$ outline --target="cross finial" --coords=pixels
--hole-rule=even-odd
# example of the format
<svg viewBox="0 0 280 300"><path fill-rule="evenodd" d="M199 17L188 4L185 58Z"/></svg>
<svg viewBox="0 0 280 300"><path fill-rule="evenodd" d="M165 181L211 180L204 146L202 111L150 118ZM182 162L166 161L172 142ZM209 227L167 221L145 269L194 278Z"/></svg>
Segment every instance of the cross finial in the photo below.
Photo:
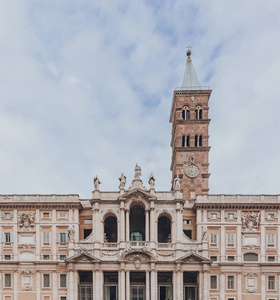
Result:
<svg viewBox="0 0 280 300"><path fill-rule="evenodd" d="M186 48L189 50L192 48L188 43L188 46Z"/></svg>

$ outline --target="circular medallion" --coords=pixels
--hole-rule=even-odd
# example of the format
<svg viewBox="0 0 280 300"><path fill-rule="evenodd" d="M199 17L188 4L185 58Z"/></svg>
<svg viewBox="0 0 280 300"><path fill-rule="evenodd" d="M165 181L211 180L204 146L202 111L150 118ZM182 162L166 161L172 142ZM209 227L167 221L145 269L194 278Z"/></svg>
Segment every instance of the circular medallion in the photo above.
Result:
<svg viewBox="0 0 280 300"><path fill-rule="evenodd" d="M196 165L192 164L191 164L187 166L186 167L185 172L188 177L193 178L197 177L199 173L199 169Z"/></svg>

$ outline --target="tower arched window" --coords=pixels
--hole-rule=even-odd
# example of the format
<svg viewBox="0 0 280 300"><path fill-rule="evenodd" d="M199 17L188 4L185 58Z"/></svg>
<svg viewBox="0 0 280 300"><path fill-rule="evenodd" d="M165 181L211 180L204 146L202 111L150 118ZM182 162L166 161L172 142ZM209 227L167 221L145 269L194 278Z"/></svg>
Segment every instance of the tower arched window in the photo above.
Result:
<svg viewBox="0 0 280 300"><path fill-rule="evenodd" d="M195 137L195 147L201 147L202 145L202 135L198 136L197 134Z"/></svg>
<svg viewBox="0 0 280 300"><path fill-rule="evenodd" d="M186 106L184 106L182 110L182 119L183 119L185 120L190 119L190 112L188 107Z"/></svg>
<svg viewBox="0 0 280 300"><path fill-rule="evenodd" d="M189 143L190 137L188 136L182 136L182 147L189 147Z"/></svg>
<svg viewBox="0 0 280 300"><path fill-rule="evenodd" d="M197 106L195 110L195 119L202 119L202 110L201 106Z"/></svg>

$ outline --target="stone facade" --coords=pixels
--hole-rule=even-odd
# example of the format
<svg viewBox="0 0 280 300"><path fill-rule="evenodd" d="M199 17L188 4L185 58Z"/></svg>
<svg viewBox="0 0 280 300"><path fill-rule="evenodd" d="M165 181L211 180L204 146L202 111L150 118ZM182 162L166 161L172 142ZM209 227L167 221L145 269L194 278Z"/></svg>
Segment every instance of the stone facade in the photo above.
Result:
<svg viewBox="0 0 280 300"><path fill-rule="evenodd" d="M172 186L171 191L157 191L153 173L146 186L142 183L140 166L136 165L134 178L130 186L126 187L126 177L121 174L119 189L113 193L100 191L100 181L98 177L94 177L94 189L91 199L80 199L78 195L0 195L0 232L1 236L0 259L0 300L156 300L207 300L275 300L280 298L280 224L278 217L280 210L280 195L208 195L209 161L208 127L210 122L208 117L210 90L200 86L196 77L196 86L184 86L174 91L170 120L172 124L171 155ZM194 75L189 51L184 82L189 84Z"/></svg>

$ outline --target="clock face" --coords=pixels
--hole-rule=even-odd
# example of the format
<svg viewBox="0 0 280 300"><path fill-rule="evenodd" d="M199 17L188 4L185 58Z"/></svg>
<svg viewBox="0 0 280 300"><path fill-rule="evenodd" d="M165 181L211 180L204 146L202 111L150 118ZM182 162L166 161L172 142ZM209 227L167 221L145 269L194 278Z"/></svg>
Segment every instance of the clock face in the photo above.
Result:
<svg viewBox="0 0 280 300"><path fill-rule="evenodd" d="M188 177L193 178L197 177L198 173L199 175L199 170L197 166L192 164L193 165L190 165L186 166L185 172Z"/></svg>

